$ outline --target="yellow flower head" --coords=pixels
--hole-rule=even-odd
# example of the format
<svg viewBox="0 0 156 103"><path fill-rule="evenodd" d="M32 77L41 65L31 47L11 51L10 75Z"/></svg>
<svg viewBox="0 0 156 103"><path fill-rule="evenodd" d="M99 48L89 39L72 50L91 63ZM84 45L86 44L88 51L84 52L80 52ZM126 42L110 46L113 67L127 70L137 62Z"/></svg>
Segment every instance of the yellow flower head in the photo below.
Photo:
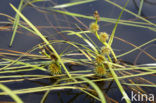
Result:
<svg viewBox="0 0 156 103"><path fill-rule="evenodd" d="M105 42L109 39L109 35L105 32L101 32L100 35L100 40L101 42Z"/></svg>
<svg viewBox="0 0 156 103"><path fill-rule="evenodd" d="M92 22L89 26L89 30L93 33L97 32L99 29L99 25L98 24L93 22L93 24Z"/></svg>

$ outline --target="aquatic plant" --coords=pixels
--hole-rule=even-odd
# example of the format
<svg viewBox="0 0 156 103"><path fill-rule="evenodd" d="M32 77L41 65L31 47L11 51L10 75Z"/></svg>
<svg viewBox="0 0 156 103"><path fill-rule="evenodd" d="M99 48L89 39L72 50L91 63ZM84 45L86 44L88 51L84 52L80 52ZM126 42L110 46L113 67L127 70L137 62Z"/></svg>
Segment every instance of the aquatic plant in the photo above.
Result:
<svg viewBox="0 0 156 103"><path fill-rule="evenodd" d="M143 76L149 75L154 78L156 72L155 69L156 67L149 64L134 65L123 60L122 61L120 57L124 56L134 51L139 50L152 59L150 60L156 61L154 57L141 48L146 45L156 41L155 38L139 46L136 46L123 39L119 38L117 39L134 47L135 48L126 52L116 55L115 50L112 44L115 38L115 33L119 24L131 26L136 27L145 28L155 32L155 24L144 18L126 9L127 1L124 7L121 6L110 0L105 1L121 9L122 10L118 18L119 19L106 18L99 15L98 11L96 11L89 16L84 15L62 10L62 9L85 3L92 2L96 0L89 0L67 3L59 5L55 5L54 7L41 7L34 4L36 2L46 0L21 0L21 1L17 10L11 3L11 7L15 10L16 14L15 18L5 15L9 19L8 23L13 24L13 33L12 38L10 42L10 46L12 45L15 35L18 30L18 28L25 29L37 36L40 37L43 43L38 44L31 49L25 52L21 52L12 50L4 49L0 49L0 55L1 59L0 64L0 72L1 78L0 83L0 89L4 90L0 94L1 95L8 95L14 99L17 103L22 103L24 99L17 96L23 94L39 92L41 93L45 92L40 100L41 103L45 102L47 97L52 95L49 94L51 91L59 97L61 98L60 91L67 93L68 98L70 94L74 95L75 94L65 90L75 90L76 94L69 102L73 102L76 97L82 97L82 92L84 97L90 100L99 101L103 103L110 102L119 102L110 96L109 98L109 91L113 92L114 86L118 93L122 94L123 98L121 99L128 103L131 103L130 99L127 94L130 89L136 93L143 94L148 93L147 88L150 90L149 87L156 87L154 83ZM49 28L57 31L57 35L61 36L63 40L58 39L48 40L46 36L39 29L43 27L33 25L22 13L23 9L29 5L44 14L49 13L47 14L53 13L54 16L61 14L60 18L65 16L65 20L56 18L56 22L61 24L61 26L56 27L52 25ZM106 33L106 31L101 32L103 27L99 24L104 21L107 22L116 23L111 33ZM121 20L122 12L127 12L137 17L141 20L144 22L140 22L125 20ZM8 87L12 87L6 83L14 83L15 85L19 85L21 80L23 84L28 82L35 83L35 86L29 87L25 87L18 89L10 88ZM80 23L81 25L69 26L69 25L74 24L73 22L70 24L70 21L66 15L68 15L72 17ZM87 26L76 17L94 20L91 24ZM62 22L66 24L67 26L62 27ZM139 13L140 14L142 5L140 6ZM58 31L59 30L55 28L65 28ZM56 48L59 44L60 49ZM68 37L72 37L71 41ZM60 13L57 15L54 12ZM37 50L38 53L34 54ZM45 83L46 80L49 83ZM77 28L75 31L75 26ZM19 31L23 33L23 31ZM4 85L8 85L7 87Z"/></svg>

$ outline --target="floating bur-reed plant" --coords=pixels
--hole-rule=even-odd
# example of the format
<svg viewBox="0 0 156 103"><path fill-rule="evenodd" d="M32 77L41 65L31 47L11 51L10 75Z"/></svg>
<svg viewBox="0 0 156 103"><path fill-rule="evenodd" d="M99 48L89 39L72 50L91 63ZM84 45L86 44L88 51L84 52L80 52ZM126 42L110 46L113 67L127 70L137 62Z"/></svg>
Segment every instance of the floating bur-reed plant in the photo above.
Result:
<svg viewBox="0 0 156 103"><path fill-rule="evenodd" d="M75 35L79 37L83 40L84 40L86 44L83 44L75 42L60 40L55 40L51 42L47 41L45 37L36 29L33 29L40 35L42 39L46 42L45 45L49 46L49 50L44 46L40 48L42 50L41 54L46 56L47 58L44 56L39 55L35 56L26 55L24 56L29 56L33 59L40 58L41 61L37 61L37 64L34 64L34 62L29 62L29 64L27 60L23 59L19 61L16 62L21 64L21 68L25 67L30 67L36 70L39 69L44 71L48 70L45 68L47 65L44 60L43 62L42 59L50 60L48 62L48 69L51 75L56 75L59 77L63 77L56 80L56 82L52 84L44 86L37 87L26 89L25 88L21 90L14 90L15 93L20 94L20 91L22 91L21 94L28 93L37 92L35 89L39 90L38 92L43 91L47 91L43 97L41 103L43 103L50 92L50 91L55 90L73 89L77 89L82 91L91 97L103 103L106 103L103 98L104 98L103 92L106 96L107 94L107 90L111 90L111 84L107 89L107 85L103 85L106 91L101 91L104 89L97 89L101 86L95 84L94 82L100 81L104 82L111 79L108 77L111 77L116 83L127 103L131 103L130 102L127 95L125 90L123 89L122 85L129 85L130 89L132 84L133 88L134 87L142 85L147 87L147 85L145 84L135 84L135 81L128 77L144 76L143 75L151 74L155 73L154 69L151 70L152 67L142 67L132 66L124 64L118 64L117 58L112 48L112 44L115 33L116 28L111 32L110 39L108 34L104 32L100 33L99 30L99 24L98 26L99 19L104 20L99 15L97 11L96 10L94 14L95 22L90 24L90 31L95 35L91 35L92 37L95 36L103 46L101 47L94 42L94 40L88 36L90 32L86 31L84 31L80 28L81 31L77 32L68 29L69 35ZM76 47L77 50L66 50L59 54L55 50L50 44L52 45L54 43L62 44L66 43L75 47ZM76 70L70 69L69 73L68 71L64 65L64 63L70 63L71 65L74 63L87 66L87 68L84 67L84 70ZM14 63L12 67L7 68L6 67L1 69L2 70L6 69L6 71L2 71L0 72L2 73L19 72L18 67L20 66ZM34 74L32 75L25 75L19 76L23 79L24 76L30 79L34 80ZM74 57L69 57L72 55L76 56L83 55L87 58L82 59L82 58L78 59ZM63 67L67 74L70 78L69 78L65 75L57 75L62 73L62 72ZM122 84L121 86L120 80L127 79L125 78L129 79L130 83L124 83L121 80ZM146 72L139 71L138 74L133 74L134 70L138 71L138 69L142 69L142 70L148 71ZM45 77L52 78L49 80L55 79L55 76L50 76L46 73ZM2 66L5 65L10 65L10 62L8 59L9 62L6 62L0 63ZM36 75L36 78L43 79L43 75ZM74 13L70 13L63 11L65 14L74 16ZM86 82L95 88L90 88L90 86L85 86ZM121 15L120 16L118 20L117 19L116 27L119 22ZM99 77L95 78L92 72L94 70L95 75ZM85 70L93 66L93 70ZM31 27L35 28L32 24L27 21ZM26 71L32 71L32 69L23 69ZM136 48L131 51L133 51L138 49L142 47L136 47ZM7 95L9 93L2 92L1 95L3 94ZM91 93L99 93L99 95L94 95ZM75 85L77 84L81 83L79 84L85 83L85 84L82 85ZM4 75L3 78L9 78ZM8 82L8 80L6 81L0 81L3 82ZM121 23L127 23L125 22L121 21ZM133 70L132 72L129 72L129 70ZM11 68L8 72L7 70L10 68ZM83 81L79 81L80 78ZM41 64L43 63L43 67L41 67L42 65ZM112 1L106 0L107 1L111 2ZM76 15L78 16L82 16L82 15ZM16 77L20 75L15 75ZM140 78L139 80L144 80ZM69 81L70 83L72 85L69 85ZM83 16L84 17L89 17L87 16ZM122 56L118 56L118 58L120 57ZM5 56L3 59L5 60ZM17 66L16 69L14 67ZM81 78L82 76L83 74L83 78ZM149 86L153 86L152 84ZM15 54L18 56L20 55ZM32 76L32 78L29 77ZM73 79L76 78L75 80Z"/></svg>

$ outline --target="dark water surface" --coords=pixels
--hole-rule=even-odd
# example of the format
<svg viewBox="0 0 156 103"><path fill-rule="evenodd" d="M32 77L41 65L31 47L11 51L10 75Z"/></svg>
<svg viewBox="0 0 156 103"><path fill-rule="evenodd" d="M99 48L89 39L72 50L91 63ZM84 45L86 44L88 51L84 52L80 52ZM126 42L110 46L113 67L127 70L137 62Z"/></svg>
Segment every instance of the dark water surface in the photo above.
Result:
<svg viewBox="0 0 156 103"><path fill-rule="evenodd" d="M41 26L47 26L51 25L51 28L38 28L41 32L49 37L48 39L64 39L82 42L78 39L71 37L67 36L59 31L71 29L77 31L77 27L74 25L77 24L83 29L86 30L89 25L93 20L83 19L84 18L79 18L84 25L82 25L78 22L72 18L68 16L63 16L59 14L54 12L50 12L50 14L46 14L42 13L31 7L26 7L23 12L23 13L34 25ZM16 35L12 48L8 47L12 35L12 31L0 31L0 48L21 51L25 51L29 50L34 46L43 41L40 38L29 32L25 30L21 30L21 32ZM94 13L97 9L101 17L105 17L117 19L121 11L122 10L108 3L103 0L98 0L94 2L67 8L67 10L71 12L78 13L90 16ZM117 30L115 35L121 38L138 46L152 39L156 38L156 33L148 29L144 28L135 27L122 25L118 25ZM74 91L66 95L63 94L66 92L62 92L57 91L49 94L46 103L73 103L70 99L76 97L80 97L75 99L74 103L92 103L90 99L85 98L85 96ZM144 17L149 17L150 22L156 23L156 0L145 0L141 14ZM0 13L4 13L14 17L15 13L8 4L11 3L17 7L20 0L0 0ZM134 48L116 39L115 38L113 45L113 49L115 49L116 53L121 54ZM24 94L26 95L20 95L25 103L38 103L43 95L43 93L34 93L30 95ZM114 26L114 24L106 22L100 22L100 31L104 31L110 34ZM138 11L137 7L139 6L139 0L130 0L126 8L132 12L137 13ZM40 84L32 83L26 81L25 84L21 82L15 88L14 84L6 84L11 88L15 89L27 87L38 86ZM36 5L44 7L48 7L57 4L61 4L65 2L69 2L71 0L51 0L51 3L37 3ZM133 63L137 56L140 51L137 51L122 57L123 60ZM150 63L156 62L144 54L142 54L137 61L137 64ZM156 42L152 43L142 48L150 47L146 50L154 57L156 57ZM128 13L124 12L124 13L121 19L128 20L134 20L139 21L135 17ZM121 94L116 95L116 92L120 92L115 88L114 91L109 94L114 98L120 102ZM111 0L123 6L127 0ZM0 21L7 21L7 18L0 16ZM7 97L0 96L0 101L5 101ZM57 50L63 50L62 46L55 46ZM1 27L7 24L0 24ZM42 82L49 83L48 81L44 81ZM58 27L64 27L62 28L56 28ZM76 94L72 94L74 92Z"/></svg>

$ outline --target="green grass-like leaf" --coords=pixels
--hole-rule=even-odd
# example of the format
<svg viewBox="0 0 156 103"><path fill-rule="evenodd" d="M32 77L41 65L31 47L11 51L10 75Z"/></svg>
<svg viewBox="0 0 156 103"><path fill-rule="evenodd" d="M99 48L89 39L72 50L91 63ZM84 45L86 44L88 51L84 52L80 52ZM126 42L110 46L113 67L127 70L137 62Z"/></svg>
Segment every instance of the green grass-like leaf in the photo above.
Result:
<svg viewBox="0 0 156 103"><path fill-rule="evenodd" d="M13 32L11 40L9 46L12 46L12 44L14 40L16 34L17 28L18 30L18 26L20 19L20 18L18 14L18 12L15 17L15 20L13 26ZM25 0L21 0L19 5L18 9L20 12L24 1Z"/></svg>
<svg viewBox="0 0 156 103"><path fill-rule="evenodd" d="M124 11L129 13L133 15L146 22L155 27L156 25L156 24L153 23L146 19L142 17L137 14L134 13L127 9L124 10ZM123 9L123 7L115 3L110 0L104 0L107 2L121 9Z"/></svg>
<svg viewBox="0 0 156 103"><path fill-rule="evenodd" d="M23 103L23 102L16 94L11 91L13 90L11 90L7 87L4 85L0 83L0 88L5 92L15 101L17 102L15 103Z"/></svg>
<svg viewBox="0 0 156 103"><path fill-rule="evenodd" d="M144 0L140 0L140 4L139 8L138 15L141 15L142 8L143 6Z"/></svg>
<svg viewBox="0 0 156 103"><path fill-rule="evenodd" d="M52 8L65 8L73 6L82 4L92 2L97 0L83 0L81 1L74 2L66 3L61 5L57 5Z"/></svg>
<svg viewBox="0 0 156 103"><path fill-rule="evenodd" d="M152 23L146 19L143 18L139 16L138 15L133 13L134 12L129 12L135 15L137 15L137 17L138 17L142 18L140 19L146 22L137 22L133 21L123 20L119 19L121 20L117 23L120 24L122 24L123 25L136 27L145 28L149 29L156 32L156 31L155 27L147 26L150 25L154 25L152 26L156 25ZM66 11L58 10L47 8L45 9L52 11L53 11L67 15L72 16L83 18L88 19L94 20L96 19L92 16L89 16L76 13ZM104 17L100 17L100 21L108 22L112 23L116 23L116 19L108 18ZM125 12L127 10L128 11L130 10L125 9ZM122 10L122 7L121 8Z"/></svg>
<svg viewBox="0 0 156 103"><path fill-rule="evenodd" d="M40 32L27 18L18 10L11 4L10 5L19 15L30 27L34 30L34 33L35 31L37 35L45 42L54 53L58 59L58 60L62 66L69 77L72 78L70 74L62 61L61 58L52 45L48 45L51 44L49 42Z"/></svg>
<svg viewBox="0 0 156 103"><path fill-rule="evenodd" d="M108 43L111 47L114 37L115 33L115 32L117 28L119 21L124 11L124 10L126 7L129 1L130 0L127 0L127 1L121 12L119 16L113 29Z"/></svg>
<svg viewBox="0 0 156 103"><path fill-rule="evenodd" d="M141 87L139 86L148 87L156 87L156 85L143 84L135 84L123 83L124 85L133 86L138 86Z"/></svg>
<svg viewBox="0 0 156 103"><path fill-rule="evenodd" d="M92 86L96 91L99 97L100 97L101 103L106 103L106 99L105 99L104 95L98 86L92 81L86 78L82 77L79 78L83 80Z"/></svg>

